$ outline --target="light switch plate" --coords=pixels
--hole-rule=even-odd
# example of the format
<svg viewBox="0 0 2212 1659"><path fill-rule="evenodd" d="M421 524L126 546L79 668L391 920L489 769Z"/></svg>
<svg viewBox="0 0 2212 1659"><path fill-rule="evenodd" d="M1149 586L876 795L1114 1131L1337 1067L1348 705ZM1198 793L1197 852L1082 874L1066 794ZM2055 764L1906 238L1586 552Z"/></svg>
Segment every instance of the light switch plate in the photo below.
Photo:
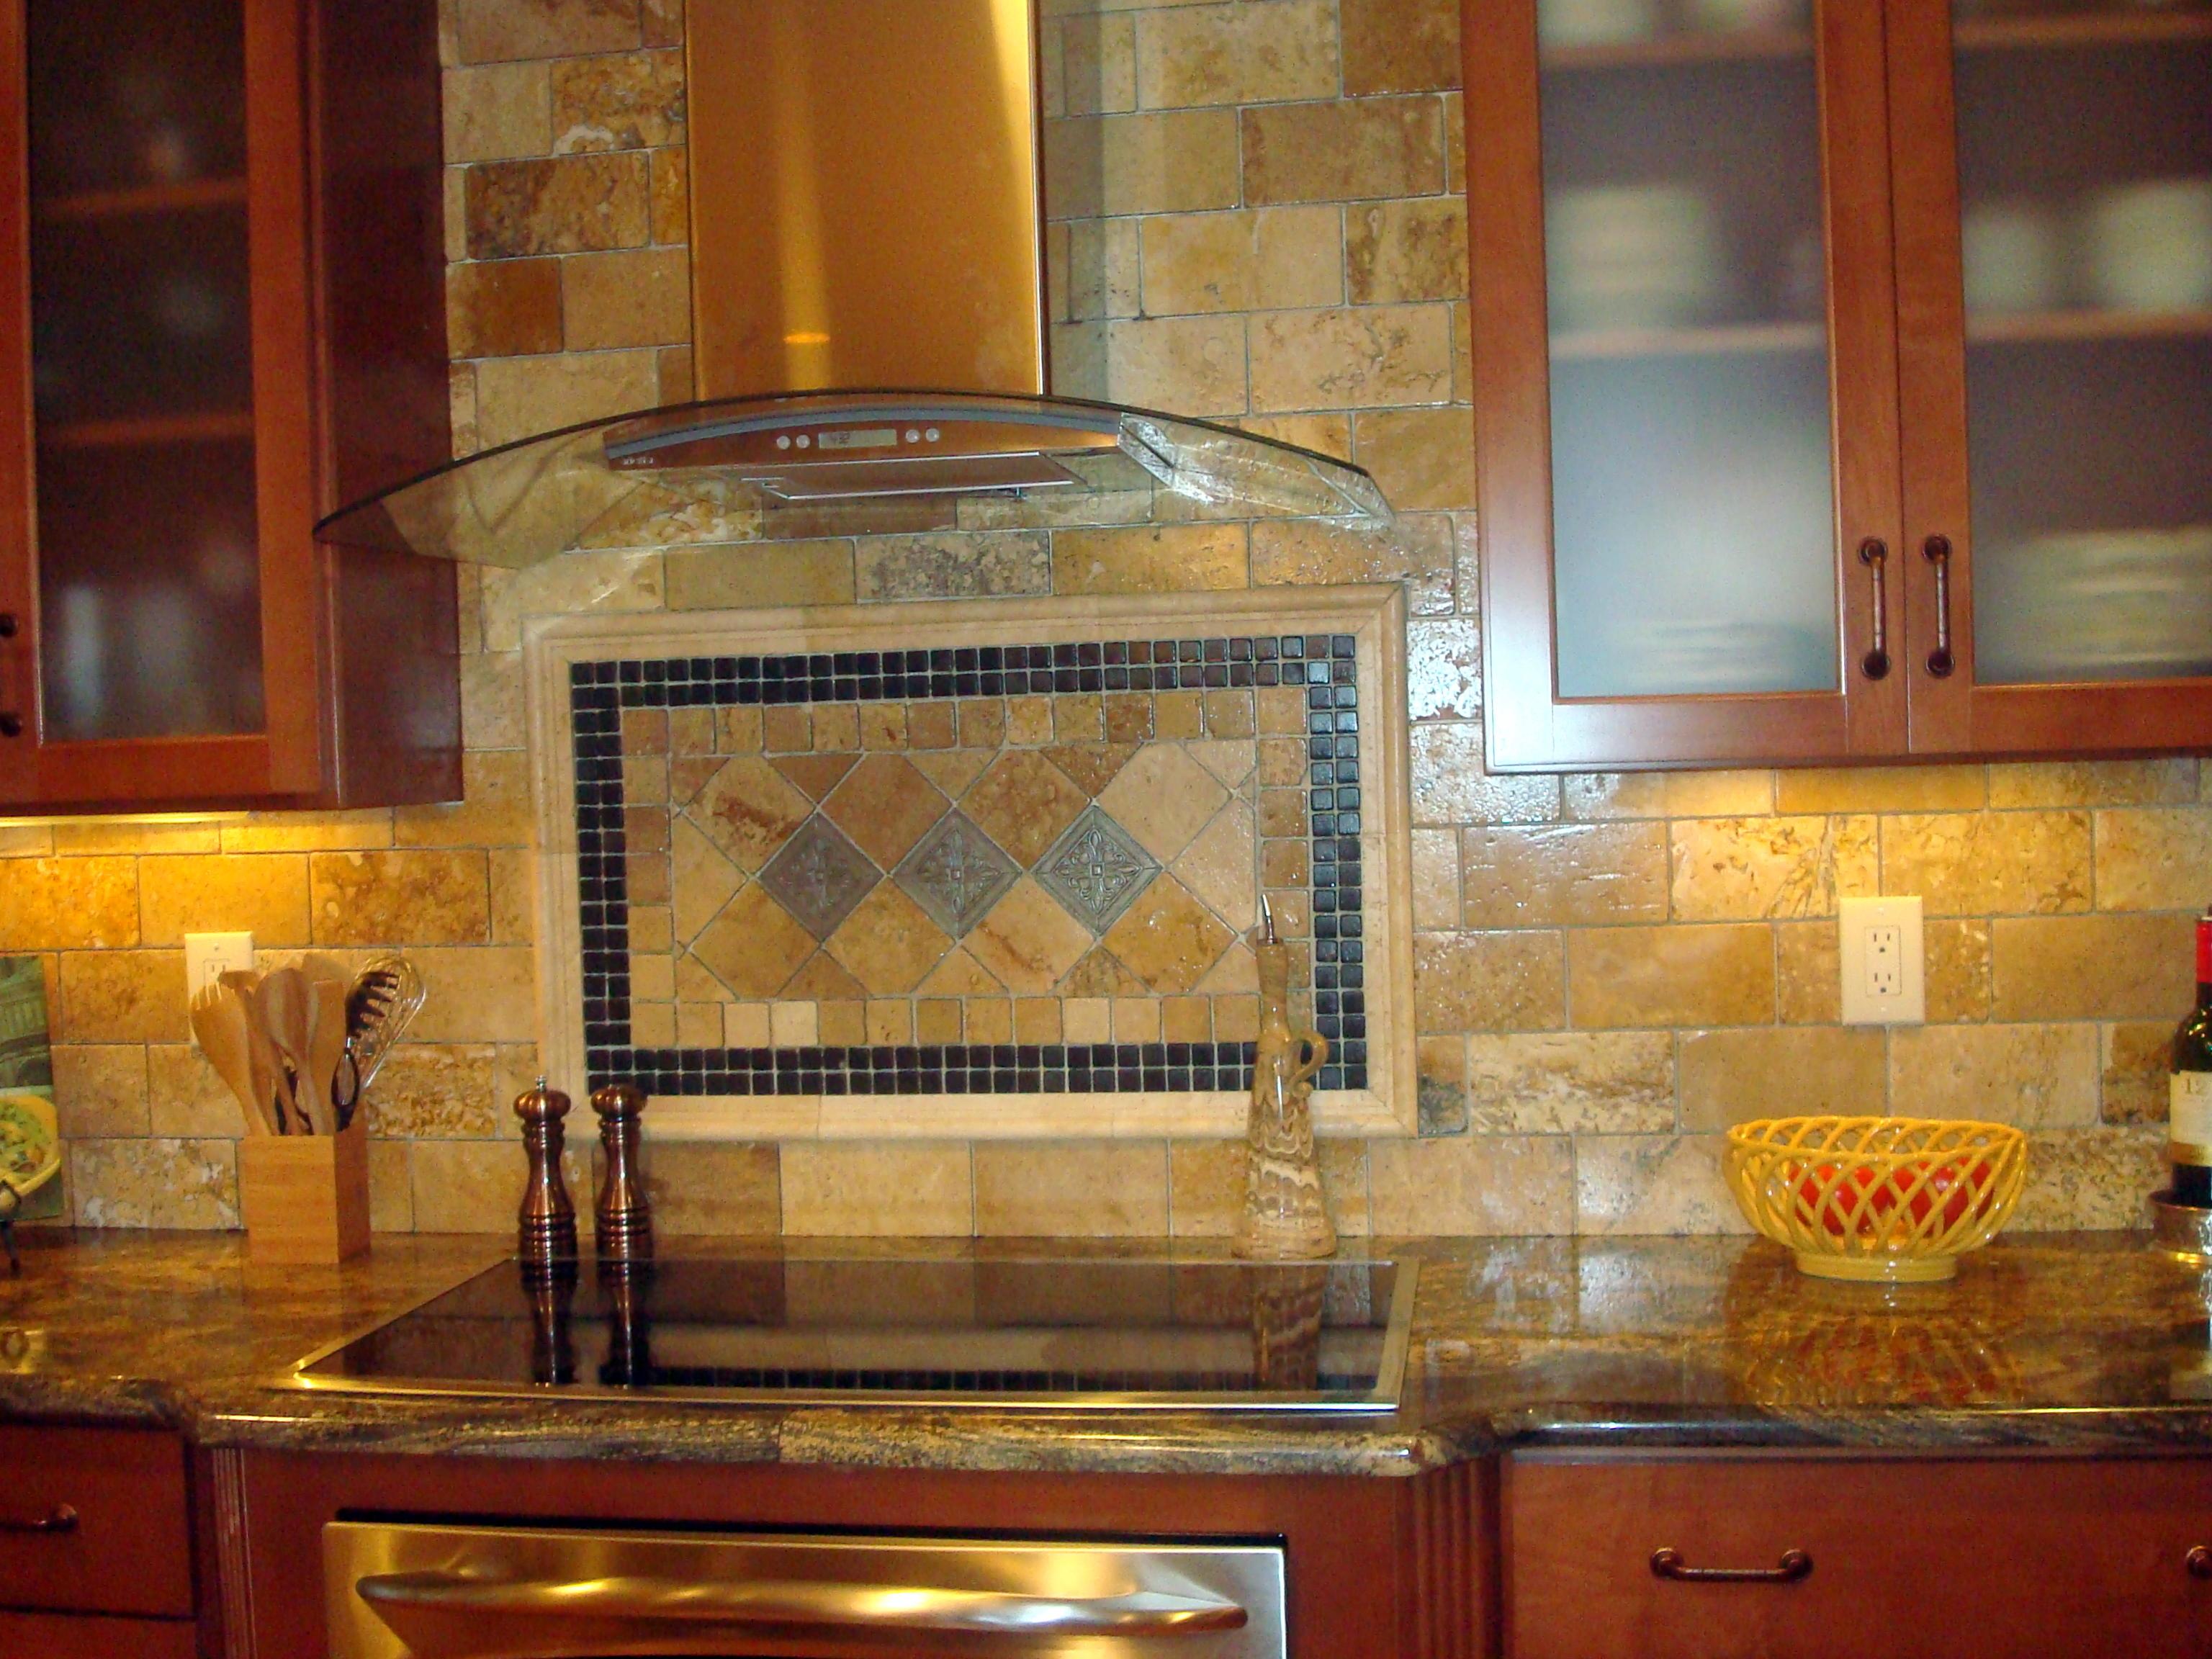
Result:
<svg viewBox="0 0 2212 1659"><path fill-rule="evenodd" d="M187 933L185 939L188 1004L205 986L215 983L223 971L252 971L255 955L253 936L250 932Z"/></svg>
<svg viewBox="0 0 2212 1659"><path fill-rule="evenodd" d="M1921 898L1915 896L1846 899L1840 900L1840 963L1843 1022L1847 1024L1921 1024L1925 1018L1924 963Z"/></svg>

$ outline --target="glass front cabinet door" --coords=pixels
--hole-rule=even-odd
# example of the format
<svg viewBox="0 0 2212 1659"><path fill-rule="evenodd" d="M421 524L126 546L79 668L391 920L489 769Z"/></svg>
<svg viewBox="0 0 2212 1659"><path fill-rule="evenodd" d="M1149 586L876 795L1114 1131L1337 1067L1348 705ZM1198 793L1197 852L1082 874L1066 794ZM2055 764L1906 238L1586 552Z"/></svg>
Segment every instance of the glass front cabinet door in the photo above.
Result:
<svg viewBox="0 0 2212 1659"><path fill-rule="evenodd" d="M2212 740L2212 9L2166 0L1465 0L1472 310L1490 763L1500 770L2187 747Z"/></svg>
<svg viewBox="0 0 2212 1659"><path fill-rule="evenodd" d="M311 175L311 126L337 112L318 96L313 20L298 0L0 0L0 366L13 409L0 433L0 806L120 806L303 802L350 794L338 763L345 734L331 563L314 548L313 521L341 487L339 452L355 448L333 411L361 303L346 294L345 149L326 176ZM422 286L404 243L386 250L396 295ZM430 340L394 342L425 359ZM347 73L378 79L374 58Z"/></svg>

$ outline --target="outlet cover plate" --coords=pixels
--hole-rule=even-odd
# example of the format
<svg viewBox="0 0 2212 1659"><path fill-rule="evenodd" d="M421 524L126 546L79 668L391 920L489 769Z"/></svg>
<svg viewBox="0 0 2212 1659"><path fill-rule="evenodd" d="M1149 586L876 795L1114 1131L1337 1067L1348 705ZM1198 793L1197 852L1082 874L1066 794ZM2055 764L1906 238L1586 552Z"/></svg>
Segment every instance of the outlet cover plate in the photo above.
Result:
<svg viewBox="0 0 2212 1659"><path fill-rule="evenodd" d="M205 986L215 983L222 973L233 970L251 971L254 964L254 942L252 932L186 933L185 939L188 1003Z"/></svg>
<svg viewBox="0 0 2212 1659"><path fill-rule="evenodd" d="M1915 896L1841 899L1839 921L1842 1019L1845 1024L1923 1024L1925 1017L1924 962L1921 898Z"/></svg>

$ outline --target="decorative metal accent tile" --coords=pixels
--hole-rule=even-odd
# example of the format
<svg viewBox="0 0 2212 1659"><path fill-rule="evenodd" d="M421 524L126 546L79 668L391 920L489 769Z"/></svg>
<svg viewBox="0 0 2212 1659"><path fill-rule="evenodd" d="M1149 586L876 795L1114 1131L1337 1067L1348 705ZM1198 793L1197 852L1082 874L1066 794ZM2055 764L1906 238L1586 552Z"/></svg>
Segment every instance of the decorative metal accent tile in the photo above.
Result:
<svg viewBox="0 0 2212 1659"><path fill-rule="evenodd" d="M811 816L760 872L760 884L817 939L827 939L881 879L879 870L842 834L818 812Z"/></svg>
<svg viewBox="0 0 2212 1659"><path fill-rule="evenodd" d="M1014 884L1020 873L1015 863L967 817L956 810L947 814L921 838L893 872L893 879L954 939L963 937Z"/></svg>
<svg viewBox="0 0 2212 1659"><path fill-rule="evenodd" d="M579 660L569 665L585 1066L590 1087L626 1079L657 1095L726 1096L1212 1091L1249 1087L1249 988L1200 983L1198 963L1116 961L1101 939L1057 982L1018 939L986 939L975 927L1018 878L1018 866L959 803L1004 752L1069 764L1030 781L1082 809L1039 855L1034 878L1098 939L1161 878L1158 863L1096 798L1147 744L1188 745L1238 818L1176 854L1176 903L1197 906L1232 939L1252 925L1241 895L1262 890L1307 915L1295 938L1310 953L1312 1020L1333 1047L1319 1089L1368 1086L1361 799L1361 689L1354 636L1288 635L770 655ZM884 994L896 964L859 960L836 930L884 880L878 866L844 833L765 775L804 756L884 753L885 738L953 807L894 866L896 887L947 934L940 969L957 982ZM821 1042L759 1048L731 1016L723 1047L699 1040L722 1016L715 1004L667 1001L672 968L684 997L681 943L671 949L671 915L742 903L756 857L758 888L805 929L780 941L793 998L823 1011ZM1190 1041L1012 1042L988 1035L1013 998L1142 1004L1146 994L1186 1021L1200 1011ZM671 818L720 810L719 850L703 868L696 838L672 849ZM687 806L700 781L747 757L749 785ZM901 1013L914 1041L860 1042L880 1010ZM626 714L641 746L629 787L666 791L653 800L625 799ZM1224 882L1220 847L1255 846L1255 870ZM961 1040L933 1040L924 1016L950 1007ZM1273 744L1273 772L1241 757ZM809 796L828 786L791 770Z"/></svg>
<svg viewBox="0 0 2212 1659"><path fill-rule="evenodd" d="M1105 933L1158 873L1161 866L1104 811L1094 805L1086 808L1038 861L1035 874L1040 884L1096 934Z"/></svg>

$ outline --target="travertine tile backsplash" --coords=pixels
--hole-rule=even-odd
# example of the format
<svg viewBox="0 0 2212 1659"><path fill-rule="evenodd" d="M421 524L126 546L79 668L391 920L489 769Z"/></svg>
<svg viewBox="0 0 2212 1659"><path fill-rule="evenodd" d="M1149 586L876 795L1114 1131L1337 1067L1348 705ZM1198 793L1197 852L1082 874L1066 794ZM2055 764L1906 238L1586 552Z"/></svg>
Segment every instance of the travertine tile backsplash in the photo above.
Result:
<svg viewBox="0 0 2212 1659"><path fill-rule="evenodd" d="M1404 515L1386 548L1299 526L1263 535L1199 525L1036 547L1010 538L980 561L949 557L925 538L578 555L523 574L463 570L467 801L458 807L167 824L76 823L0 830L0 950L46 953L74 1215L98 1224L234 1225L236 1109L188 1046L180 944L186 928L251 927L267 953L406 948L434 987L422 1021L374 1093L374 1218L388 1230L509 1225L521 1163L506 1103L535 1069L529 771L522 715L520 624L526 614L1400 580L1408 586L1422 1139L1330 1142L1324 1164L1345 1232L1705 1231L1740 1225L1715 1174L1719 1128L1771 1110L1889 1107L2006 1117L2034 1130L2034 1171L2018 1225L2129 1224L2158 1175L2163 1036L2190 998L2189 911L2212 896L2212 815L2196 759L1816 772L1490 778L1481 771L1455 13L1451 0L1260 0L1150 7L1046 0L1055 365L1064 389L1240 421L1368 466ZM447 31L453 404L464 449L690 394L680 0L451 0ZM1237 1169L1228 1142L794 1143L662 1147L652 1167L665 1231L1227 1232ZM1891 1035L1838 1025L1835 900L1878 891L1922 894L1928 905L1929 1025Z"/></svg>

